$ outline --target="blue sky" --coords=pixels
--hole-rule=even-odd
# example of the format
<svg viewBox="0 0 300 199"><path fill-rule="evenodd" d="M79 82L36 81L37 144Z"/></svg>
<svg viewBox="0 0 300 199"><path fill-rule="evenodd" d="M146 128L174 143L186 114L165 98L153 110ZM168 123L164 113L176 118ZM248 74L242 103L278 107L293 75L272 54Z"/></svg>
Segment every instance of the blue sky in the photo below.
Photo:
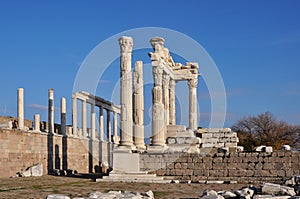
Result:
<svg viewBox="0 0 300 199"><path fill-rule="evenodd" d="M113 35L129 29L144 27L162 27L178 31L187 35L202 45L210 55L218 67L223 79L227 95L227 115L225 126L231 126L236 120L249 115L254 115L268 111L272 112L276 117L294 124L300 124L300 107L299 103L300 91L300 11L300 2L296 0L280 1L275 0L255 1L127 1L35 1L7 0L0 3L0 65L1 69L0 88L0 115L7 115L16 116L17 92L18 87L25 87L25 118L32 119L34 113L41 113L41 120L46 120L47 91L49 87L55 89L55 106L59 108L59 99L63 96L67 98L68 110L71 109L71 97L74 81L79 67L88 54L101 42ZM198 102L201 108L199 126L207 126L210 115L210 98L204 81L200 77L198 91L199 95ZM110 69L106 79L100 83L103 89L97 89L97 95L107 98L111 93L112 83L120 74L117 66ZM59 121L58 108L55 121ZM68 113L68 122L72 118ZM202 67L206 67L200 64L200 73Z"/></svg>

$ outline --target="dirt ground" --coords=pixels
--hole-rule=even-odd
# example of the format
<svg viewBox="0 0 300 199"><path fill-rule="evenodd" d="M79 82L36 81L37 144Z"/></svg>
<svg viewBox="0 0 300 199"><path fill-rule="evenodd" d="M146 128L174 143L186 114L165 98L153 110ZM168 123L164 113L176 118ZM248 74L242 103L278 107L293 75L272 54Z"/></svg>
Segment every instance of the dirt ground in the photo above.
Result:
<svg viewBox="0 0 300 199"><path fill-rule="evenodd" d="M107 192L111 190L119 191L120 190L125 191L125 190L129 191L144 192L151 190L155 193L155 198L196 198L200 196L205 189L224 190L235 190L248 185L244 184L213 184L209 185L201 184L161 184L139 183L106 182L93 182L89 179L66 177L46 176L41 177L17 178L4 179L0 179L0 199L17 199L30 198L39 199L44 198L49 194L64 194L70 196L70 198L77 197L86 197L89 193L94 191Z"/></svg>

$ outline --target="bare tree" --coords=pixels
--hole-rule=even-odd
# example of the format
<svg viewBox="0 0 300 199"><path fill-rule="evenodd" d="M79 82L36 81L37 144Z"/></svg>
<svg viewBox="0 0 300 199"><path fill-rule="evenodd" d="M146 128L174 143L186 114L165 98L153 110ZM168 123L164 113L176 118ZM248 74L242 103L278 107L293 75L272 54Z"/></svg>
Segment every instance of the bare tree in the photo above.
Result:
<svg viewBox="0 0 300 199"><path fill-rule="evenodd" d="M280 146L284 144L288 144L294 147L299 147L300 135L300 127L298 126L291 125L286 122L282 121L278 121L270 112L266 112L257 116L252 116L246 117L236 122L232 127L233 131L237 132L240 140L240 144L244 146L246 150L252 150L256 146L263 145L267 145L272 146L276 149L280 148Z"/></svg>

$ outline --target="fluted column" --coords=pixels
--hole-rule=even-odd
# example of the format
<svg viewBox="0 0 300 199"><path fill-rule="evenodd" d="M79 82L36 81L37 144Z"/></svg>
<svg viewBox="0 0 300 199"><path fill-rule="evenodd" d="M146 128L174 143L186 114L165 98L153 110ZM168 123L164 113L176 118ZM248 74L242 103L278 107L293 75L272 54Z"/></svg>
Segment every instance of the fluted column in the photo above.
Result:
<svg viewBox="0 0 300 199"><path fill-rule="evenodd" d="M133 41L131 37L126 37L124 36L119 39L121 57L120 58L120 69L121 75L120 73L121 78L120 83L120 95L121 111L120 132L121 136L120 145L122 146L126 146L130 148L132 147L133 143L133 136L132 107L132 81L131 62Z"/></svg>
<svg viewBox="0 0 300 199"><path fill-rule="evenodd" d="M54 132L54 89L49 89L48 92L48 130L49 134L53 134Z"/></svg>
<svg viewBox="0 0 300 199"><path fill-rule="evenodd" d="M103 111L103 107L98 107L100 108L99 111L99 134L100 138L99 136L100 141L103 141L104 139L104 120Z"/></svg>
<svg viewBox="0 0 300 199"><path fill-rule="evenodd" d="M36 131L40 131L40 115L39 114L35 114L34 117L34 130Z"/></svg>
<svg viewBox="0 0 300 199"><path fill-rule="evenodd" d="M61 99L61 131L62 135L66 136L67 135L66 130L66 100L63 96Z"/></svg>
<svg viewBox="0 0 300 199"><path fill-rule="evenodd" d="M82 137L86 138L87 136L87 113L86 108L87 104L85 100L83 100L82 103Z"/></svg>
<svg viewBox="0 0 300 199"><path fill-rule="evenodd" d="M90 134L91 139L95 139L96 129L96 120L95 109L95 105L93 104L91 104L91 136Z"/></svg>
<svg viewBox="0 0 300 199"><path fill-rule="evenodd" d="M19 129L24 129L24 88L18 88L18 105L17 110L18 108L18 113L17 118L18 116L18 121Z"/></svg>
<svg viewBox="0 0 300 199"><path fill-rule="evenodd" d="M171 79L170 78L169 87L169 124L172 125L176 125L176 114L175 97L175 88L176 84L175 80Z"/></svg>
<svg viewBox="0 0 300 199"><path fill-rule="evenodd" d="M135 63L134 74L134 112L133 116L134 126L134 144L136 145L137 149L145 149L144 136L144 90L143 85L144 87L143 76L143 65L142 61L138 61Z"/></svg>
<svg viewBox="0 0 300 199"><path fill-rule="evenodd" d="M189 128L192 130L196 130L198 126L197 121L197 88L198 80L199 79L196 78L188 80L189 92Z"/></svg>
<svg viewBox="0 0 300 199"><path fill-rule="evenodd" d="M77 98L75 94L73 94L72 99L72 122L73 132L73 136L79 136L78 133L77 127L78 129L77 120Z"/></svg>

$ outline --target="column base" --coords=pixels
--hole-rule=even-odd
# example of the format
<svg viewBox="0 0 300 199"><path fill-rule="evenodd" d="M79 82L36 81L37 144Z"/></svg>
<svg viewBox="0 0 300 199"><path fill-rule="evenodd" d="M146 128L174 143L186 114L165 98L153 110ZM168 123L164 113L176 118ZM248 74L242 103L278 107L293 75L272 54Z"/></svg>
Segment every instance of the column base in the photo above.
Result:
<svg viewBox="0 0 300 199"><path fill-rule="evenodd" d="M133 150L136 150L136 147L134 146L127 146L119 145L114 148L114 152L119 152L128 153L132 153Z"/></svg>

